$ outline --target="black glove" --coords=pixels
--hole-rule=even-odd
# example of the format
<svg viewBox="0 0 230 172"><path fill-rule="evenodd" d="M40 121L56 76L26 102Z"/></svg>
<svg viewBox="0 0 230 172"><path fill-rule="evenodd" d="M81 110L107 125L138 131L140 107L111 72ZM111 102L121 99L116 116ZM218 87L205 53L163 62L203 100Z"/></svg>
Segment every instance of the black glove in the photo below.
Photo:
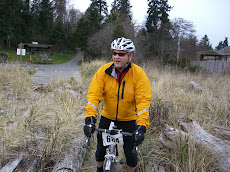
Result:
<svg viewBox="0 0 230 172"><path fill-rule="evenodd" d="M85 121L84 132L87 137L91 137L91 134L94 133L95 129L95 127L96 119L92 116L85 118Z"/></svg>
<svg viewBox="0 0 230 172"><path fill-rule="evenodd" d="M143 142L144 138L144 133L146 133L146 127L142 125L138 125L137 128L135 135L135 139L134 146L137 146Z"/></svg>

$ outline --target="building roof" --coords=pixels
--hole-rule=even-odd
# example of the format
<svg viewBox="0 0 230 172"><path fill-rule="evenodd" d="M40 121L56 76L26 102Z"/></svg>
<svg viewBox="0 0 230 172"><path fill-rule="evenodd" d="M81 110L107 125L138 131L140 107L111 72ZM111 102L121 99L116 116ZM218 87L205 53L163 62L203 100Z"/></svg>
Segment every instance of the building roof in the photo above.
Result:
<svg viewBox="0 0 230 172"><path fill-rule="evenodd" d="M38 44L26 43L22 43L25 45L29 47L40 48L49 48L53 46L53 45L42 44Z"/></svg>
<svg viewBox="0 0 230 172"><path fill-rule="evenodd" d="M215 51L199 51L199 52L195 54L200 55L212 55L210 56L214 55L212 56L219 55L219 53Z"/></svg>
<svg viewBox="0 0 230 172"><path fill-rule="evenodd" d="M221 54L222 55L230 55L230 46L226 46L228 47L225 47L217 51L217 53Z"/></svg>
<svg viewBox="0 0 230 172"><path fill-rule="evenodd" d="M195 54L199 55L212 56L219 56L230 55L230 46L226 46L228 47L225 47L217 51L200 51Z"/></svg>

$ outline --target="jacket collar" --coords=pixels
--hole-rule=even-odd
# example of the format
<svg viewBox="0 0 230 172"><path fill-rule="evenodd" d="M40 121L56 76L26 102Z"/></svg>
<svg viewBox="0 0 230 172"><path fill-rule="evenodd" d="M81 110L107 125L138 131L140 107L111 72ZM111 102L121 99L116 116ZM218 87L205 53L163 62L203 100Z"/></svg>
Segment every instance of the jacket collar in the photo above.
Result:
<svg viewBox="0 0 230 172"><path fill-rule="evenodd" d="M112 76L117 79L117 75L115 69L116 71L115 65L114 67L114 62L110 67L105 70L105 73L109 75L110 76ZM130 62L127 68L123 69L129 71L130 68L132 68L131 63L132 62Z"/></svg>

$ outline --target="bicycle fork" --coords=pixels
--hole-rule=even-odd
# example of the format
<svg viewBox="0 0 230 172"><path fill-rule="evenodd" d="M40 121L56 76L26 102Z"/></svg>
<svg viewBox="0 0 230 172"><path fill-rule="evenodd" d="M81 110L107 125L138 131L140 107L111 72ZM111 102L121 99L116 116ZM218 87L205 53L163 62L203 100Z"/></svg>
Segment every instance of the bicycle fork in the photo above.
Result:
<svg viewBox="0 0 230 172"><path fill-rule="evenodd" d="M104 170L107 171L111 171L109 170L115 171L115 165L117 160L115 159L117 159L116 156L116 145L110 145L110 147L108 151L109 151L105 156L106 161L105 162Z"/></svg>

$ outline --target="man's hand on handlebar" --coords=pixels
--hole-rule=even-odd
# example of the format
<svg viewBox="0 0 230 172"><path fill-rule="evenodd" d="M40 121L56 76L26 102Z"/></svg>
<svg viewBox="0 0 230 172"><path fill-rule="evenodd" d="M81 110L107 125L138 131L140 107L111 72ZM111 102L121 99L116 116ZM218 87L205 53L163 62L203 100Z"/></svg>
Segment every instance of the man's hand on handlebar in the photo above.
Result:
<svg viewBox="0 0 230 172"><path fill-rule="evenodd" d="M86 118L85 119L84 133L87 137L91 137L91 134L93 134L95 130L95 126L96 120L93 116L91 116Z"/></svg>
<svg viewBox="0 0 230 172"><path fill-rule="evenodd" d="M135 139L134 146L138 146L139 145L143 142L144 138L144 134L146 131L146 127L142 125L138 125L137 128L135 135Z"/></svg>

